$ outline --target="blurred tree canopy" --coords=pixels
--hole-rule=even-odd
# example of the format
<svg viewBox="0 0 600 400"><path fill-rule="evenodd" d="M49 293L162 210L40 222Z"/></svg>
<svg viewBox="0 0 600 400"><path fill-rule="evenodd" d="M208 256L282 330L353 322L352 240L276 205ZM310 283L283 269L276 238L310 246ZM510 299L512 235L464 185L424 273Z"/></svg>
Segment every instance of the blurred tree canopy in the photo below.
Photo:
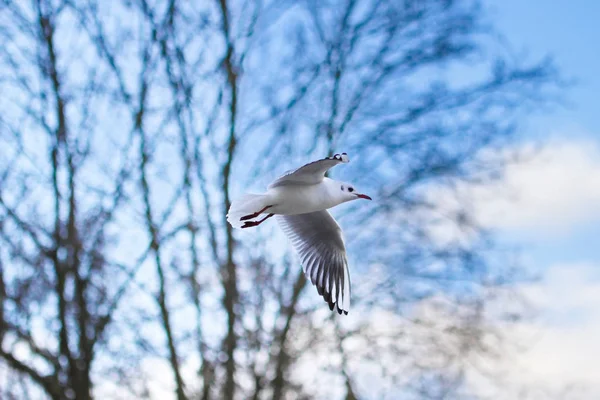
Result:
<svg viewBox="0 0 600 400"><path fill-rule="evenodd" d="M301 399L316 398L375 399L467 397L467 368L485 370L483 361L502 356L502 336L497 328L520 316L508 305L512 282L520 276L494 252L492 237L478 225L467 200L448 206L443 195L466 183L479 185L497 177L505 159L491 155L514 139L521 118L554 98L560 80L550 59L530 62L514 55L500 40L478 0L318 0L282 1L0 0L0 344L0 397L10 399L168 398L187 399ZM232 198L249 189L260 190L283 171L335 152L347 151L353 162L331 172L353 183L376 200L370 204L351 204L334 211L345 231L353 281L352 311L345 319L332 314L304 278L299 263L275 225L234 233L224 218Z"/></svg>

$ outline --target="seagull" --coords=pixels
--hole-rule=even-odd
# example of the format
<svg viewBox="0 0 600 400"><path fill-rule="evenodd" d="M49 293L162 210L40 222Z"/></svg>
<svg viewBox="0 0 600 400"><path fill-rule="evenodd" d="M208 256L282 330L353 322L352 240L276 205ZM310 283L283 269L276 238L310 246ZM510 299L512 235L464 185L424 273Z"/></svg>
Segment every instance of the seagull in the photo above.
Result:
<svg viewBox="0 0 600 400"><path fill-rule="evenodd" d="M349 201L360 199L373 200L369 196L357 192L353 185L338 181L325 177L326 172L336 165L349 162L348 154L342 153L309 163L297 169L288 172L270 184L265 194L246 194L232 203L227 215L227 221L235 228L248 228L257 226L275 215L280 226L293 245L300 258L305 275L316 287L319 294L328 303L330 310L336 309L338 313L347 315L350 307L350 277L342 231L327 209ZM256 219L262 214L267 214L261 219Z"/></svg>

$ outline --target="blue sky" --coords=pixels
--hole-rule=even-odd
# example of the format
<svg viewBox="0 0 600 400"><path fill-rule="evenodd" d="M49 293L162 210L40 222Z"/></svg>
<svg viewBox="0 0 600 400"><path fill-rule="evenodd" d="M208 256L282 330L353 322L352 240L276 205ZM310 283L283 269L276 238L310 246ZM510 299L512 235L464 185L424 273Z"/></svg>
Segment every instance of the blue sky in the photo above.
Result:
<svg viewBox="0 0 600 400"><path fill-rule="evenodd" d="M502 388L489 389L493 399L511 399L522 393L526 399L583 399L600 398L600 372L596 358L600 351L597 339L600 335L600 197L600 107L598 101L600 90L600 53L597 49L600 32L600 1L535 1L495 0L487 3L490 19L519 54L529 54L533 60L545 55L552 55L564 76L576 82L564 95L568 105L531 118L523 128L524 141L516 147L535 142L542 145L541 153L529 162L508 167L503 184L492 187L485 200L480 201L478 213L486 225L497 231L502 241L520 247L524 264L541 274L538 282L523 284L522 288L537 310L536 317L508 333L528 348L508 358L501 369L505 378Z"/></svg>
<svg viewBox="0 0 600 400"><path fill-rule="evenodd" d="M583 399L600 398L600 371L596 359L600 349L600 249L597 243L600 236L600 106L597 98L600 91L600 53L597 49L600 36L600 2L596 0L555 1L527 0L494 0L485 2L490 20L513 46L516 51L530 54L532 60L551 54L566 78L573 78L576 83L564 94L569 106L533 116L523 128L525 147L528 140L537 140L545 146L539 157L529 163L508 167L504 183L510 190L503 187L489 188L496 198L494 202L481 201L478 212L489 227L499 232L501 240L521 249L524 265L540 273L540 281L523 283L522 289L539 312L533 320L524 322L508 334L527 346L527 350L508 356L503 365L493 367L506 371L507 384L494 389L493 399L514 399L523 388L543 394L536 397L518 397L522 399ZM169 377L168 369L163 372L158 360L148 360L148 367L154 374ZM558 396L572 384L582 391L583 395Z"/></svg>
<svg viewBox="0 0 600 400"><path fill-rule="evenodd" d="M600 90L600 53L595 49L596 41L600 36L600 27L597 22L600 11L600 2L591 0L565 1L541 1L493 0L490 4L490 15L501 32L519 50L525 51L533 56L551 55L565 77L574 80L574 84L565 93L565 100L569 103L564 107L557 107L550 112L535 117L527 123L524 129L525 134L543 141L552 138L561 138L568 141L586 139L600 144L600 117L598 101ZM600 225L594 219L587 221L579 221L577 229L569 229L568 235L538 238L532 250L535 258L544 264L554 261L569 262L592 260L600 263L600 249L596 247L597 239L600 235ZM524 239L530 242L532 238L525 234Z"/></svg>
<svg viewBox="0 0 600 400"><path fill-rule="evenodd" d="M600 12L600 2L590 0L558 1L543 1L493 0L489 3L490 17L508 40L520 50L524 50L533 56L552 55L564 74L577 80L576 86L569 89L567 98L573 103L569 108L555 111L552 115L547 115L536 120L535 126L530 126L531 133L544 134L547 128L567 127L572 128L578 127L589 132L600 132L600 118L598 114L597 94L600 93L600 80L597 75L600 70L600 54L597 50L597 41L600 36L600 28L597 23Z"/></svg>

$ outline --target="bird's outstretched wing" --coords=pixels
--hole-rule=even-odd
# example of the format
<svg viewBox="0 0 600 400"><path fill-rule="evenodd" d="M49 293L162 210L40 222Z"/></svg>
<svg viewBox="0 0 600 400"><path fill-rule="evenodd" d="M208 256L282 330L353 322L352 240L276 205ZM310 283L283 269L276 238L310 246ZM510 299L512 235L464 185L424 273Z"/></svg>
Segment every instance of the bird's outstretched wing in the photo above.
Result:
<svg viewBox="0 0 600 400"><path fill-rule="evenodd" d="M339 314L348 314L350 303L350 279L345 247L340 227L327 210L294 215L278 215L277 219L282 229L291 241L301 260L303 270L307 278L316 286L319 293L333 310L335 306Z"/></svg>
<svg viewBox="0 0 600 400"><path fill-rule="evenodd" d="M346 153L342 153L306 164L299 168L288 172L271 183L268 188L272 188L289 185L307 185L316 184L322 181L327 171L334 166L343 163L348 163L349 159Z"/></svg>

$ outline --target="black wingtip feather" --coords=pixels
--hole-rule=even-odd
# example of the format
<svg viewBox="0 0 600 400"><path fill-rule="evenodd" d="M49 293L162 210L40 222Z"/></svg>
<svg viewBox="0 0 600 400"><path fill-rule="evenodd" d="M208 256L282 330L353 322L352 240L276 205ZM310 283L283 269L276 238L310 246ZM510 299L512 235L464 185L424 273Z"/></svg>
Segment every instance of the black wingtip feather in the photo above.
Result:
<svg viewBox="0 0 600 400"><path fill-rule="evenodd" d="M328 304L330 310L332 311L336 310L339 315L345 314L343 315L348 315L348 311L346 311L340 308L336 303L332 301L332 294L325 291L323 287L316 285L319 295L323 297L324 301Z"/></svg>

